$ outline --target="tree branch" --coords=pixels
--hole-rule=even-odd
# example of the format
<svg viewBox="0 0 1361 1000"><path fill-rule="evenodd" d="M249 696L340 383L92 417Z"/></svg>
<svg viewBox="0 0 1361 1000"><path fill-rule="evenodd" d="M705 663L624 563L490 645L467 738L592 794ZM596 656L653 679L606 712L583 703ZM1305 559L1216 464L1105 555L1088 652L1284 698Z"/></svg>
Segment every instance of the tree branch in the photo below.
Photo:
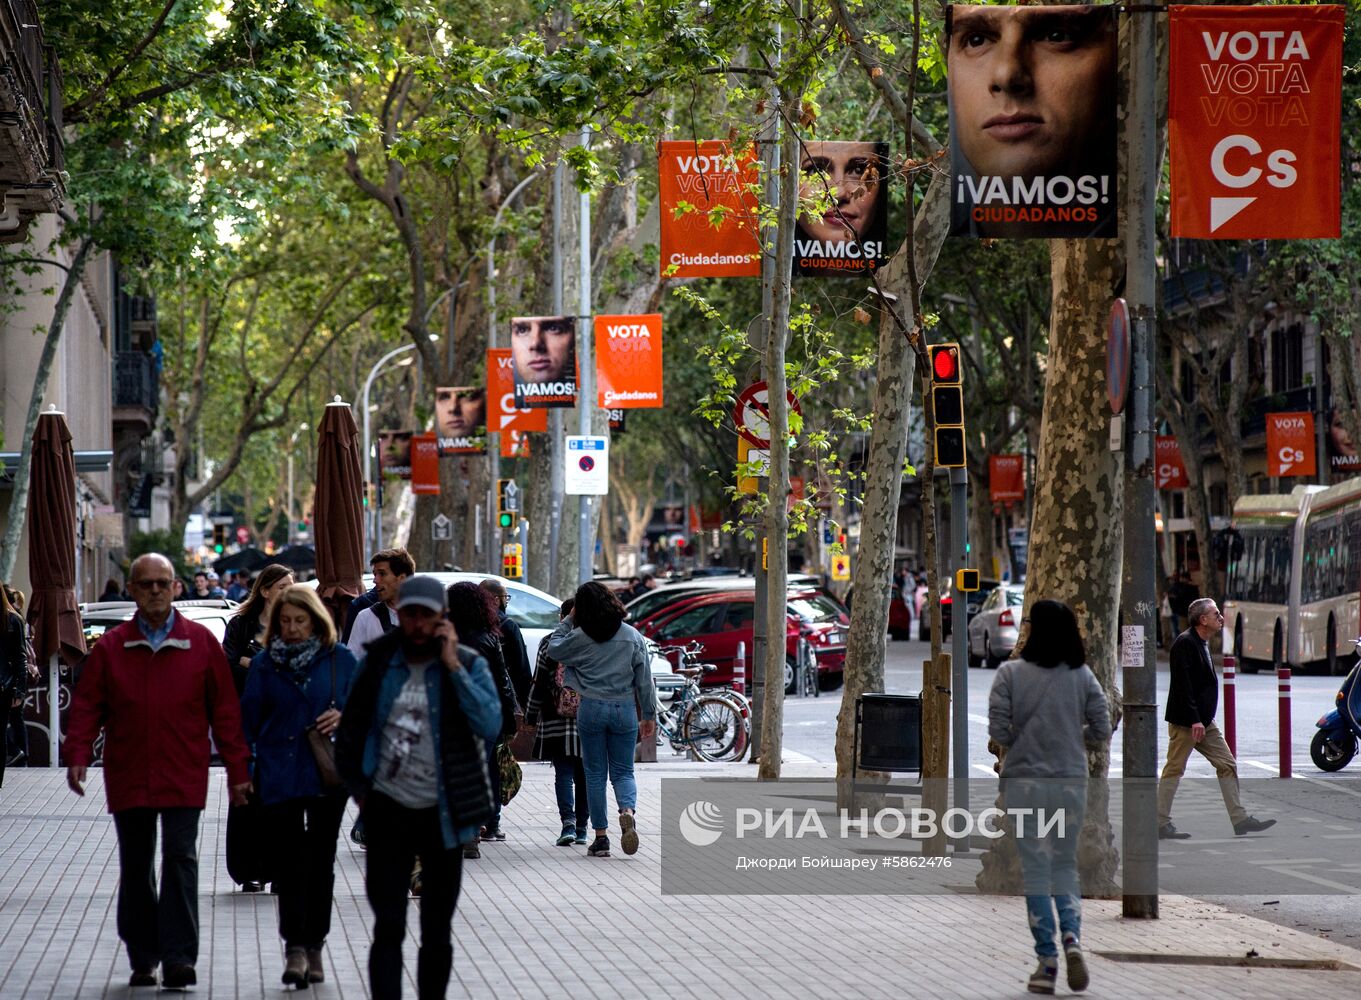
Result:
<svg viewBox="0 0 1361 1000"><path fill-rule="evenodd" d="M64 120L68 122L81 121L88 110L103 99L112 84L133 64L160 33L178 0L166 0L166 3L146 34L133 48L126 58L106 75L103 81L91 91L72 104L63 109Z"/></svg>

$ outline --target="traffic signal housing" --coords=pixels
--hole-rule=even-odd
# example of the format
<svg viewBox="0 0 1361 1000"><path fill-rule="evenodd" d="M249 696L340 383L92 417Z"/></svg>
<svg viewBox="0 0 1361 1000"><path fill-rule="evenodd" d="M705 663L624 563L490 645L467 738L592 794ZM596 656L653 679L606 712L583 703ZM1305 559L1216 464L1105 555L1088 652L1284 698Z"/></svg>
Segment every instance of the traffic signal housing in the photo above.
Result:
<svg viewBox="0 0 1361 1000"><path fill-rule="evenodd" d="M502 576L509 579L520 579L523 575L523 549L520 543L510 543L503 545L503 565Z"/></svg>
<svg viewBox="0 0 1361 1000"><path fill-rule="evenodd" d="M516 487L513 479L499 479L497 485L497 525L504 532L513 533L518 529L519 515L519 492Z"/></svg>
<svg viewBox="0 0 1361 1000"><path fill-rule="evenodd" d="M224 552L227 538L227 525L219 524L214 524L212 537L214 553L221 554Z"/></svg>
<svg viewBox="0 0 1361 1000"><path fill-rule="evenodd" d="M931 402L934 427L934 454L936 468L957 468L966 466L966 456L960 347L957 343L944 343L928 346L932 377Z"/></svg>

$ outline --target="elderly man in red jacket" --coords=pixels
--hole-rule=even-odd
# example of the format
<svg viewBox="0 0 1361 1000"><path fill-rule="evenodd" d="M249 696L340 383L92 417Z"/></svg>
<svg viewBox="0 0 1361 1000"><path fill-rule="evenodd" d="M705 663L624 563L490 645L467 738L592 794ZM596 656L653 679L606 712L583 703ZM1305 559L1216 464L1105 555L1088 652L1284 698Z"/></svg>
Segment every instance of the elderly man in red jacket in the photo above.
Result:
<svg viewBox="0 0 1361 1000"><path fill-rule="evenodd" d="M163 965L162 987L179 990L196 983L195 966L198 951L197 844L201 812L206 803L210 753L209 728L227 768L231 802L242 805L251 786L238 702L227 659L215 637L206 628L175 613L170 602L175 569L165 556L149 553L132 562L128 585L138 609L133 619L105 633L85 662L70 711L66 742L69 787L82 796L98 730L104 727L104 772L108 809L113 816L119 844L120 880L117 921L133 969L130 986L156 986L156 965ZM158 817L162 836L162 879L158 897L154 866Z"/></svg>

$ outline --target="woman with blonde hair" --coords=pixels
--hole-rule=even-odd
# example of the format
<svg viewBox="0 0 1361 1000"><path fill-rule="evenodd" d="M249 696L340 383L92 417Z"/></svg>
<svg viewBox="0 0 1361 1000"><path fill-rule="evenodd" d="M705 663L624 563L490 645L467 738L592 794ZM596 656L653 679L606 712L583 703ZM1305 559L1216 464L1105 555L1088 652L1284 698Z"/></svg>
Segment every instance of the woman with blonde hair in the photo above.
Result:
<svg viewBox="0 0 1361 1000"><path fill-rule="evenodd" d="M347 799L342 788L327 788L308 731L312 729L328 740L333 739L357 666L354 656L338 642L334 624L314 589L296 584L276 595L267 613L263 650L252 659L242 700L243 730L255 757L254 786L267 812L266 824L274 837L280 932L287 950L282 982L301 988L324 981L322 950L330 928L337 838Z"/></svg>

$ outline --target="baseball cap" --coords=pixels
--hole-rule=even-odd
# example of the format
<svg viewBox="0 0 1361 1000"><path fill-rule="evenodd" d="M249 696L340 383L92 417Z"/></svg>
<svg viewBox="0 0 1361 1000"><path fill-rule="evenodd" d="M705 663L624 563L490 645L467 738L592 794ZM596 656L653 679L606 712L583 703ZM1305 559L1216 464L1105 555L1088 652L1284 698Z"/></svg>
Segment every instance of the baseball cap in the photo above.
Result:
<svg viewBox="0 0 1361 1000"><path fill-rule="evenodd" d="M206 575L208 580L213 581L219 580L219 575L215 571L209 570Z"/></svg>
<svg viewBox="0 0 1361 1000"><path fill-rule="evenodd" d="M397 602L397 610L410 606L423 607L440 614L447 610L446 595L444 588L436 578L428 575L413 575L401 583Z"/></svg>

